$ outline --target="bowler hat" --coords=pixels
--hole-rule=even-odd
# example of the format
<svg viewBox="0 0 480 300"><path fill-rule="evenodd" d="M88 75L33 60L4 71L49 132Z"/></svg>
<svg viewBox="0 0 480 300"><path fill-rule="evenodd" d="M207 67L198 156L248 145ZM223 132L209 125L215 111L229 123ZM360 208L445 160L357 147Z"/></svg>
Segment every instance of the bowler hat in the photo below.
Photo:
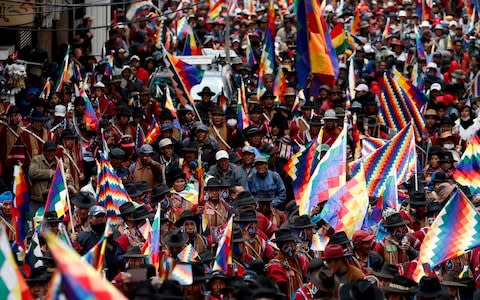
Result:
<svg viewBox="0 0 480 300"><path fill-rule="evenodd" d="M289 229L283 228L281 228L275 232L275 237L272 242L279 243L291 241L295 241L295 238Z"/></svg>
<svg viewBox="0 0 480 300"><path fill-rule="evenodd" d="M133 221L141 221L146 219L150 217L152 213L143 205L141 205L135 209L133 213Z"/></svg>
<svg viewBox="0 0 480 300"><path fill-rule="evenodd" d="M136 208L135 207L133 203L129 201L122 204L119 208L121 216L125 216L126 215L134 212Z"/></svg>
<svg viewBox="0 0 480 300"><path fill-rule="evenodd" d="M329 241L328 244L332 244L343 245L350 243L350 241L345 232L344 231L340 231L335 233L331 236Z"/></svg>
<svg viewBox="0 0 480 300"><path fill-rule="evenodd" d="M462 283L459 279L459 275L457 272L453 271L450 271L445 274L444 274L443 278L440 283L441 283L441 285L449 287L456 287L460 288L463 287L467 287L467 285Z"/></svg>
<svg viewBox="0 0 480 300"><path fill-rule="evenodd" d="M216 94L214 93L213 93L209 87L204 87L201 91L197 93L197 95L202 96L210 96L212 97Z"/></svg>
<svg viewBox="0 0 480 300"><path fill-rule="evenodd" d="M387 217L386 218L383 223L383 224L385 228L394 227L398 227L409 224L407 223L409 222L402 218L402 217L399 213L393 213L393 214Z"/></svg>
<svg viewBox="0 0 480 300"><path fill-rule="evenodd" d="M256 205L257 203L256 199L255 199L249 191L241 191L237 196L237 198L235 202L234 203L235 207L238 208L247 206L252 205Z"/></svg>
<svg viewBox="0 0 480 300"><path fill-rule="evenodd" d="M197 225L197 229L199 229L199 225L200 221L198 215L194 215L190 210L185 210L181 215L179 219L175 222L175 226L179 228L184 225L185 222L188 221L192 221Z"/></svg>
<svg viewBox="0 0 480 300"><path fill-rule="evenodd" d="M420 279L420 280L418 288L416 293L414 294L418 297L435 298L443 295L447 293L446 292L442 287L438 278L436 277L429 277L425 276Z"/></svg>
<svg viewBox="0 0 480 300"><path fill-rule="evenodd" d="M385 263L382 267L381 271L379 272L375 272L374 270L373 274L377 277L384 279L392 279L397 275L399 274L399 270L397 265Z"/></svg>
<svg viewBox="0 0 480 300"><path fill-rule="evenodd" d="M301 215L303 216L298 216L294 218L292 223L290 225L291 228L294 229L301 229L312 228L316 225L312 223L310 217L307 215Z"/></svg>
<svg viewBox="0 0 480 300"><path fill-rule="evenodd" d="M161 200L163 196L168 194L170 191L169 187L165 184L160 184L162 185L155 185L152 190L152 200Z"/></svg>
<svg viewBox="0 0 480 300"><path fill-rule="evenodd" d="M240 211L239 215L233 220L237 223L255 223L257 222L257 218L256 211L254 210L249 209L247 210Z"/></svg>
<svg viewBox="0 0 480 300"><path fill-rule="evenodd" d="M343 246L341 246L337 244L330 244L328 245L327 245L323 254L322 259L325 260L337 259L347 257L351 255L352 254L346 253L345 253L342 247Z"/></svg>
<svg viewBox="0 0 480 300"><path fill-rule="evenodd" d="M270 193L266 191L260 191L255 194L255 200L260 203L261 202L272 202L274 198L274 196Z"/></svg>
<svg viewBox="0 0 480 300"><path fill-rule="evenodd" d="M169 247L180 247L185 246L186 242L188 241L188 237L186 233L185 233L179 228L173 228L169 232L164 239L164 243Z"/></svg>
<svg viewBox="0 0 480 300"><path fill-rule="evenodd" d="M426 200L425 193L423 192L418 192L418 191L414 193L413 197L405 200L405 202L411 205L412 206L423 206L427 205L428 201Z"/></svg>
<svg viewBox="0 0 480 300"><path fill-rule="evenodd" d="M383 300L384 298L383 292L368 280L360 280L351 283L347 283L343 285L340 289L340 299L345 300L356 300L360 299L379 300Z"/></svg>
<svg viewBox="0 0 480 300"><path fill-rule="evenodd" d="M36 267L32 269L30 275L26 280L27 284L38 283L45 283L49 282L51 278L51 274L46 266L39 266L41 267Z"/></svg>
<svg viewBox="0 0 480 300"><path fill-rule="evenodd" d="M415 281L404 276L396 275L392 280L392 281L388 283L383 285L383 289L385 293L398 294L415 294L416 288L417 285Z"/></svg>
<svg viewBox="0 0 480 300"><path fill-rule="evenodd" d="M89 208L95 205L96 204L96 200L95 199L92 195L91 193L84 191L80 191L78 195L72 198L72 203L76 206L80 208Z"/></svg>
<svg viewBox="0 0 480 300"><path fill-rule="evenodd" d="M54 211L47 211L46 213L45 211L44 218L45 222L50 224L61 223L62 221L62 219L58 218L57 213Z"/></svg>
<svg viewBox="0 0 480 300"><path fill-rule="evenodd" d="M123 258L144 258L145 256L141 251L141 250L139 246L131 246L133 247L129 247L127 251L123 256Z"/></svg>

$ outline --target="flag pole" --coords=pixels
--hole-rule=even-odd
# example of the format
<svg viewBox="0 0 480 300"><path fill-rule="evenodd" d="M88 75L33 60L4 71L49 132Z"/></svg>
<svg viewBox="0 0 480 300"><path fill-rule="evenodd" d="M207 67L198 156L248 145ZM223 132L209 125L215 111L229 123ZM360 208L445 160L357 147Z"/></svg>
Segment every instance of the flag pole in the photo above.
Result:
<svg viewBox="0 0 480 300"><path fill-rule="evenodd" d="M66 188L66 200L69 213L71 229L72 234L73 233L75 233L73 219L73 215L72 213L70 200L68 188L66 181L62 158L61 159L60 157L59 162L61 165L60 167L65 188Z"/></svg>

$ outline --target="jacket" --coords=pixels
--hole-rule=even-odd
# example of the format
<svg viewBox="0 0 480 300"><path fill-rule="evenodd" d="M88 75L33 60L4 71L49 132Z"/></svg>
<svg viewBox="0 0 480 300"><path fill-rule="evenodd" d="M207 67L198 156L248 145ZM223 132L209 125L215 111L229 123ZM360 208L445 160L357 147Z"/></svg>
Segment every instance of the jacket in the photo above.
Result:
<svg viewBox="0 0 480 300"><path fill-rule="evenodd" d="M269 170L268 169L266 175L262 176L260 175L254 170L252 174L248 177L247 182L247 187L250 192L254 195L261 191L267 192L274 196L272 203L273 208L278 208L285 202L286 198L286 189L284 184L279 174L276 172Z"/></svg>
<svg viewBox="0 0 480 300"><path fill-rule="evenodd" d="M30 192L30 196L32 200L39 202L43 202L42 192L48 191L52 178L54 174L57 162L57 159L54 159L50 164L42 153L33 157L29 167L29 171L28 173L32 186Z"/></svg>
<svg viewBox="0 0 480 300"><path fill-rule="evenodd" d="M244 187L248 186L247 185L247 177L245 172L242 168L238 167L231 163L230 163L228 168L226 172L224 173L219 170L216 164L210 167L208 174L221 181L225 180L229 180L232 185L241 185Z"/></svg>

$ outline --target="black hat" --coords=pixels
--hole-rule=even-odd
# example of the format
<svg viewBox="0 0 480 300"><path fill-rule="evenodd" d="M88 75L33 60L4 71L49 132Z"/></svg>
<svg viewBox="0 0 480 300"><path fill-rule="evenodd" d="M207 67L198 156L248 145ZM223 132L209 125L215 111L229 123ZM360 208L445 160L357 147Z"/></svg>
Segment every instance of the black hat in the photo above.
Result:
<svg viewBox="0 0 480 300"><path fill-rule="evenodd" d="M57 144L56 146L55 142L49 140L48 142L47 140L43 146L43 150L46 151L53 151L57 149Z"/></svg>
<svg viewBox="0 0 480 300"><path fill-rule="evenodd" d="M402 218L402 217L399 213L393 213L393 214L387 217L386 218L383 223L383 224L385 228L392 227L398 227L409 224L407 223L409 222Z"/></svg>
<svg viewBox="0 0 480 300"><path fill-rule="evenodd" d="M428 201L426 200L425 193L423 192L418 192L418 191L414 193L413 198L406 199L405 202L406 203L410 204L412 206L423 206L427 205Z"/></svg>
<svg viewBox="0 0 480 300"><path fill-rule="evenodd" d="M142 192L138 191L135 184L127 184L125 187L126 190L129 196L132 198L138 197L142 195Z"/></svg>
<svg viewBox="0 0 480 300"><path fill-rule="evenodd" d="M443 152L440 158L439 162L442 163L453 163L455 161L453 156L452 152L448 151L444 152Z"/></svg>
<svg viewBox="0 0 480 300"><path fill-rule="evenodd" d="M45 211L44 218L45 222L49 224L53 224L57 223L57 224L62 222L62 219L58 218L57 213L54 211L47 211L46 213Z"/></svg>
<svg viewBox="0 0 480 300"><path fill-rule="evenodd" d="M197 95L202 96L210 96L212 97L216 95L217 94L213 93L209 87L204 87L201 91L197 93Z"/></svg>
<svg viewBox="0 0 480 300"><path fill-rule="evenodd" d="M140 182L136 182L135 185L136 188L139 192L144 193L151 192L152 190L146 181L138 181Z"/></svg>
<svg viewBox="0 0 480 300"><path fill-rule="evenodd" d="M65 138L76 138L76 134L75 133L72 129L68 128L67 128L61 133L61 137L62 139Z"/></svg>
<svg viewBox="0 0 480 300"><path fill-rule="evenodd" d="M264 92L260 98L261 99L265 99L270 98L275 99L276 97L273 93L273 92L268 90Z"/></svg>
<svg viewBox="0 0 480 300"><path fill-rule="evenodd" d="M345 300L370 299L368 300L383 300L384 298L383 292L373 284L367 280L360 280L352 283L347 283L343 285L340 289L340 299Z"/></svg>
<svg viewBox="0 0 480 300"><path fill-rule="evenodd" d="M207 280L211 277L205 274L205 269L202 263L195 263L191 265L192 267L193 282L202 282Z"/></svg>
<svg viewBox="0 0 480 300"><path fill-rule="evenodd" d="M298 216L294 218L292 223L290 224L290 228L299 230L307 228L312 228L316 225L312 223L310 217L307 215L301 215L303 216Z"/></svg>
<svg viewBox="0 0 480 300"><path fill-rule="evenodd" d="M313 102L311 101L306 101L301 107L301 109L308 109L306 110L314 109L315 107Z"/></svg>
<svg viewBox="0 0 480 300"><path fill-rule="evenodd" d="M152 213L143 205L139 205L133 212L133 221L140 221L149 218Z"/></svg>
<svg viewBox="0 0 480 300"><path fill-rule="evenodd" d="M162 185L155 185L152 190L152 197L151 195L152 200L161 200L163 197L164 196L171 192L170 191L169 187L165 184L160 184Z"/></svg>
<svg viewBox="0 0 480 300"><path fill-rule="evenodd" d="M8 114L6 115L10 115L14 113L20 113L20 108L19 110L18 106L13 105L11 106L10 106L6 113Z"/></svg>
<svg viewBox="0 0 480 300"><path fill-rule="evenodd" d="M200 262L206 264L208 264L214 260L215 260L215 254L213 251L209 250L204 250L198 254L200 258Z"/></svg>
<svg viewBox="0 0 480 300"><path fill-rule="evenodd" d="M446 294L446 292L442 287L438 278L436 277L431 277L423 276L420 280L418 288L415 294L418 297L434 298Z"/></svg>
<svg viewBox="0 0 480 300"><path fill-rule="evenodd" d="M179 219L175 222L175 226L179 228L187 221L190 221L188 220L195 222L198 231L199 228L200 220L198 215L194 215L190 210L185 210L181 215Z"/></svg>
<svg viewBox="0 0 480 300"><path fill-rule="evenodd" d="M326 266L325 262L322 259L318 258L313 258L308 264L308 272L310 273L317 270L321 269Z"/></svg>
<svg viewBox="0 0 480 300"><path fill-rule="evenodd" d="M181 229L177 228L173 228L169 232L164 239L164 243L169 247L180 247L185 246L187 241L188 241L188 237L186 233L184 233Z"/></svg>
<svg viewBox="0 0 480 300"><path fill-rule="evenodd" d="M415 294L417 284L416 283L416 282L404 276L396 275L392 280L392 281L385 285L385 283L382 288L383 288L384 292L388 293L397 294Z"/></svg>
<svg viewBox="0 0 480 300"><path fill-rule="evenodd" d="M257 211L248 209L249 210L242 210L237 217L235 217L234 221L237 223L256 223L257 221L257 217L256 212Z"/></svg>
<svg viewBox="0 0 480 300"><path fill-rule="evenodd" d="M270 193L266 191L260 191L255 194L255 200L258 202L272 202L275 197Z"/></svg>
<svg viewBox="0 0 480 300"><path fill-rule="evenodd" d="M237 243L243 242L247 240L243 235L243 234L242 230L238 227L234 227L233 229L232 236L232 242Z"/></svg>
<svg viewBox="0 0 480 300"><path fill-rule="evenodd" d="M312 117L310 121L308 123L312 126L321 126L322 124L322 118L319 116L315 116L313 117Z"/></svg>
<svg viewBox="0 0 480 300"><path fill-rule="evenodd" d="M443 207L441 203L431 201L433 202L428 202L426 211L426 215L432 215L441 211Z"/></svg>
<svg viewBox="0 0 480 300"><path fill-rule="evenodd" d="M340 231L335 233L331 236L329 241L328 244L332 244L343 245L348 244L351 242L344 231Z"/></svg>
<svg viewBox="0 0 480 300"><path fill-rule="evenodd" d="M80 208L89 208L95 205L96 205L96 201L92 194L89 192L84 191L80 191L77 196L73 197L72 199L72 203L76 206Z"/></svg>
<svg viewBox="0 0 480 300"><path fill-rule="evenodd" d="M237 198L235 202L234 203L235 207L238 208L251 205L256 205L257 203L256 199L255 199L249 191L241 191L237 196Z"/></svg>
<svg viewBox="0 0 480 300"><path fill-rule="evenodd" d="M161 111L159 117L160 120L174 120L175 118L172 113L167 109L165 109Z"/></svg>
<svg viewBox="0 0 480 300"><path fill-rule="evenodd" d="M121 216L125 216L126 215L134 212L136 208L135 207L133 203L129 201L122 204L119 208Z"/></svg>
<svg viewBox="0 0 480 300"><path fill-rule="evenodd" d="M264 111L262 106L261 106L257 104L255 105L249 110L249 114L253 114L255 113L259 114L263 114Z"/></svg>
<svg viewBox="0 0 480 300"><path fill-rule="evenodd" d="M448 271L450 272L445 273L441 282L440 282L442 286L452 287L463 288L467 287L467 285L462 283L459 278L459 276L458 272L452 271Z"/></svg>
<svg viewBox="0 0 480 300"><path fill-rule="evenodd" d="M396 276L399 275L399 271L398 266L393 264L389 264L385 263L382 267L381 271L379 272L375 272L374 270L373 274L377 277L384 279L392 279Z"/></svg>
<svg viewBox="0 0 480 300"><path fill-rule="evenodd" d="M260 129L256 127L252 126L248 126L244 131L244 135L248 138L256 134L260 134L262 133Z"/></svg>
<svg viewBox="0 0 480 300"><path fill-rule="evenodd" d="M295 238L289 229L282 228L282 229L277 230L275 233L275 237L272 242L279 243L291 241L295 241Z"/></svg>
<svg viewBox="0 0 480 300"><path fill-rule="evenodd" d="M40 111L34 110L31 114L31 120L34 121L45 121L49 118L47 117L42 113Z"/></svg>
<svg viewBox="0 0 480 300"><path fill-rule="evenodd" d="M113 148L110 152L110 158L116 158L123 159L125 155L125 154L124 150L123 150L119 148Z"/></svg>
<svg viewBox="0 0 480 300"><path fill-rule="evenodd" d="M26 280L27 284L36 283L45 283L49 282L51 278L51 274L46 266L39 266L41 267L36 267L32 269L30 275Z"/></svg>
<svg viewBox="0 0 480 300"><path fill-rule="evenodd" d="M438 172L435 172L432 177L433 177L433 181L436 183L442 183L448 180L445 173L441 171Z"/></svg>
<svg viewBox="0 0 480 300"><path fill-rule="evenodd" d="M175 168L173 169L172 169L166 174L167 180L168 185L172 185L175 180L183 178L184 180L185 178L185 176L181 168Z"/></svg>
<svg viewBox="0 0 480 300"><path fill-rule="evenodd" d="M144 258L145 256L142 252L139 246L131 246L133 247L129 247L127 251L123 256L125 258Z"/></svg>
<svg viewBox="0 0 480 300"><path fill-rule="evenodd" d="M227 186L219 180L215 178L211 178L211 180L210 178L205 186L205 189L214 188L224 188Z"/></svg>
<svg viewBox="0 0 480 300"><path fill-rule="evenodd" d="M117 108L116 116L131 116L132 114L132 112L130 108L126 106L123 105Z"/></svg>

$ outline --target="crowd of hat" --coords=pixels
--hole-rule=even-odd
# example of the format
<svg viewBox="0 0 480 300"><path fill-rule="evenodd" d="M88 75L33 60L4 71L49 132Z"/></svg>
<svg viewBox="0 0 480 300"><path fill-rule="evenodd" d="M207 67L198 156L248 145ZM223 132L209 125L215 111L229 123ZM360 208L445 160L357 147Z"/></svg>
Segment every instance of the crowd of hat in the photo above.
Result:
<svg viewBox="0 0 480 300"><path fill-rule="evenodd" d="M19 51L19 58L44 64L44 69L29 65L26 76L18 81L2 67L1 94L0 165L1 169L0 221L12 243L15 239L11 210L12 203L13 165L21 161L29 183L31 228L27 245L31 244L35 224L42 223L53 233L71 232L72 247L83 255L96 244L107 225L107 209L97 204L97 159L106 154L115 174L120 178L131 201L119 207L119 225L113 226L105 256L105 277L131 299L374 299L480 299L480 250L476 249L438 265L418 282L412 280L421 244L430 226L455 191L460 188L476 207L480 207L480 198L453 181L453 173L470 140L480 128L480 93L476 77L480 67L480 50L474 4L461 1L371 1L330 3L323 7L325 19L330 29L343 23L346 32L345 49L338 52L339 74L333 85L310 78L306 88L299 88L295 67L297 20L294 7L275 1L276 20L275 55L277 70L283 70L287 86L278 95L275 74L263 74L264 91L257 93L258 75L267 23L267 1L260 1L254 14L241 5L229 15L212 20L207 17L208 5L203 2L182 11L193 31L197 44L204 48L224 49L229 38L229 46L236 54L231 61L221 57L221 64L229 64L232 72L227 84L232 92L225 106L221 103L226 94L206 85L191 95L195 103L182 105L169 83L149 82L165 69L161 50L156 47L157 26L164 26L163 39L169 51L180 56L186 39L178 38L174 30L180 0L168 0L162 7L163 17L149 7L129 21L122 6L116 4L116 24L109 28L108 41L103 41L107 55L112 52L112 66L106 58L97 62L92 53L92 18L86 16L70 42L72 66L85 78L89 78L86 89L99 121L96 132L87 123L85 98L75 92L80 80L75 75L45 97L42 88L49 78L58 78L65 48L61 47L48 55L43 50ZM383 74L396 68L424 92L427 101L422 113L425 119L425 129L417 143L420 169L412 180L398 186L399 211L385 210L380 218L383 225L365 226L351 235L334 229L318 216L328 199L322 199L309 216L299 216L294 185L285 168L290 158L322 134L319 149L322 158L344 127L344 118L355 114L361 135L387 140L397 133L382 123L379 110ZM148 238L142 231L148 219L151 224L158 207L161 212L161 253L178 261L178 254L190 244L199 254L189 262L192 268L192 282L182 284L174 280L160 280L143 249ZM72 214L60 217L54 211L42 212L57 162L56 156L64 160ZM42 248L38 260L26 281L38 299L43 299L56 264L40 233L39 242ZM213 270L217 247L232 214L233 226L231 239L233 259L228 271ZM237 92L245 83L247 126L238 117ZM359 151L349 124L347 159L351 163ZM160 132L152 140L141 139L140 131L147 135L156 121ZM166 108L166 91L170 87L176 112ZM380 198L370 197L369 214L382 202ZM252 52L258 63L249 64L247 54ZM317 236L323 237L321 249L315 249ZM349 69L353 64L355 82L350 82ZM352 87L355 93L354 99L346 92ZM206 178L197 178L201 168ZM14 63L11 56L5 65Z"/></svg>

